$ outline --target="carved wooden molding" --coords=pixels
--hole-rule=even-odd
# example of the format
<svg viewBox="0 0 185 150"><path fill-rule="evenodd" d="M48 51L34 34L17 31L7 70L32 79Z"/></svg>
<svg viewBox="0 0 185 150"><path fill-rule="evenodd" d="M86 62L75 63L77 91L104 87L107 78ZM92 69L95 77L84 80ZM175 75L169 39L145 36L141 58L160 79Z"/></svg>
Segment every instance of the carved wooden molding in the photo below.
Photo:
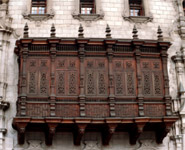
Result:
<svg viewBox="0 0 185 150"><path fill-rule="evenodd" d="M43 125L48 126L46 134L46 144L51 145L56 129L61 128L58 130L73 132L75 145L80 145L82 137L86 131L98 131L102 133L102 140L104 145L108 145L114 132L118 130L130 132L130 143L135 144L140 134L142 133L145 126L152 131L156 131L158 141L161 142L171 126L178 118L176 115L170 113L171 109L170 105L171 101L169 94L169 81L167 73L167 50L170 46L169 42L158 40L139 40L135 34L133 39L93 38L65 38L55 37L54 25L50 38L30 38L28 35L28 27L25 28L25 38L21 39L16 42L17 47L15 51L19 58L20 71L19 82L18 110L17 115L13 120L14 127L19 133L20 143L24 143L24 135L27 123L29 123L29 129L32 129L32 124L37 123L39 130L42 130ZM156 130L162 126L160 131ZM161 131L162 135L158 135ZM164 119L170 117L171 119Z"/></svg>

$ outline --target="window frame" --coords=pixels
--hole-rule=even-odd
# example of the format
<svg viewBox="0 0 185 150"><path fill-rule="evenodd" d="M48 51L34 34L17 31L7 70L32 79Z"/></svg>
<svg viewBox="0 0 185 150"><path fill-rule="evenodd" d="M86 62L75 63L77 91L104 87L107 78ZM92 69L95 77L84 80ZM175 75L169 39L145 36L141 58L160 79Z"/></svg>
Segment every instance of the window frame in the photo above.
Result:
<svg viewBox="0 0 185 150"><path fill-rule="evenodd" d="M94 21L101 19L103 19L104 15L104 12L102 11L101 4L101 0L94 0L95 6L95 11L96 9L95 13L87 14L81 14L80 7L80 0L75 0L74 4L75 6L75 8L72 14L73 18L76 19L80 20L81 21L91 21L89 22Z"/></svg>
<svg viewBox="0 0 185 150"><path fill-rule="evenodd" d="M40 2L35 2L35 5L34 3L33 0L31 0L31 9L29 10L31 10L30 14L36 15L40 15L48 13L47 12L47 0L42 0L46 2L43 2L43 4ZM43 13L40 13L40 8L45 8ZM33 13L33 8L36 8L36 12L38 13ZM34 5L33 7L33 3ZM39 1L40 0L38 0L38 1Z"/></svg>
<svg viewBox="0 0 185 150"><path fill-rule="evenodd" d="M80 2L84 0L80 0L79 7L80 7L79 11L81 11L78 13L83 14L96 14L96 0L92 0L92 3L84 2ZM83 9L87 12L86 13L82 13L82 8L86 8L87 9ZM86 10L89 8L93 8L90 10ZM87 7L83 7L83 5L86 6L87 6ZM88 11L93 11L89 13L88 12ZM88 7L89 6L87 5L91 6L92 7Z"/></svg>
<svg viewBox="0 0 185 150"><path fill-rule="evenodd" d="M41 22L44 21L51 19L55 16L55 13L52 8L52 0L46 0L46 4L45 13L32 13L32 0L25 0L25 9L22 13L23 18L31 21L35 21L36 25L36 26L40 26Z"/></svg>
<svg viewBox="0 0 185 150"><path fill-rule="evenodd" d="M130 5L129 1L131 0L123 0L123 5L124 5L122 17L127 21L133 22L136 23L142 23L151 22L153 19L151 12L150 14L150 10L149 6L150 8L149 1L147 0L142 0L142 6L143 14L141 15L135 16L131 16L130 13Z"/></svg>
<svg viewBox="0 0 185 150"><path fill-rule="evenodd" d="M133 0L129 0L129 12L130 16L140 16L144 16L143 0L141 0L141 3L139 4L136 3L138 2L133 3L130 1L135 1ZM133 15L132 15L131 10L134 10L132 11L133 13ZM138 0L135 0L136 2ZM138 11L139 12L136 11L137 9Z"/></svg>

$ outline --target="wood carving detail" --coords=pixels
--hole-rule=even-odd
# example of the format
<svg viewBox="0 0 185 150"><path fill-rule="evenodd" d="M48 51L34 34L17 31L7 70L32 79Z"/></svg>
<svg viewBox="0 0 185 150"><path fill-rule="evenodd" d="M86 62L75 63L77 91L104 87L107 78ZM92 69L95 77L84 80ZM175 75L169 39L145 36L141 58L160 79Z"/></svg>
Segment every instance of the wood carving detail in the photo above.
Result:
<svg viewBox="0 0 185 150"><path fill-rule="evenodd" d="M85 69L86 73L85 72L86 78L86 82L85 80L86 88L86 94L88 95L92 95L96 96L101 95L106 95L109 93L107 92L108 86L108 78L107 67L108 63L106 59L105 61L105 58L99 59L100 58L98 58L92 59L88 59L85 61L86 65Z"/></svg>
<svg viewBox="0 0 185 150"><path fill-rule="evenodd" d="M29 75L29 93L31 94L35 94L36 92L36 72L30 72Z"/></svg>
<svg viewBox="0 0 185 150"><path fill-rule="evenodd" d="M105 82L105 78L103 73L99 73L99 94L101 95L102 94L106 94L106 88L105 85L106 87Z"/></svg>
<svg viewBox="0 0 185 150"><path fill-rule="evenodd" d="M87 72L87 94L90 95L94 95L95 93L95 87L94 83L95 85L94 74L93 72L89 72L88 74Z"/></svg>
<svg viewBox="0 0 185 150"><path fill-rule="evenodd" d="M77 80L76 77L75 73L71 73L69 76L69 94L73 94L71 95L76 94L76 83L77 85L76 80Z"/></svg>
<svg viewBox="0 0 185 150"><path fill-rule="evenodd" d="M143 79L142 77L143 83L143 94L146 96L161 96L163 93L162 87L163 87L162 75L161 64L159 60L157 61L151 60L145 61L146 60L142 61L142 73Z"/></svg>
<svg viewBox="0 0 185 150"><path fill-rule="evenodd" d="M46 73L41 73L40 82L40 94L44 94L43 95L47 94L47 80Z"/></svg>
<svg viewBox="0 0 185 150"><path fill-rule="evenodd" d="M46 137L46 144L51 146L54 135L56 131L69 131L74 133L74 144L79 146L86 129L88 132L95 131L102 132L102 141L104 145L108 145L114 132L129 132L131 144L136 144L140 134L142 133L143 129L155 131L157 142L160 143L170 130L171 125L179 118L174 114L170 113L171 109L170 105L171 101L169 94L169 81L167 73L167 50L171 43L165 41L135 40L114 39L112 38L108 39L68 38L23 38L16 42L17 47L15 51L19 58L19 92L17 106L17 114L13 122L13 126L18 132L18 136L19 144L23 144L26 130L33 130L36 128L42 131L44 126ZM85 149L90 149L97 148L97 146L86 146Z"/></svg>
<svg viewBox="0 0 185 150"><path fill-rule="evenodd" d="M58 72L58 81L57 92L59 95L63 94L64 96L65 92L65 73L63 72Z"/></svg>

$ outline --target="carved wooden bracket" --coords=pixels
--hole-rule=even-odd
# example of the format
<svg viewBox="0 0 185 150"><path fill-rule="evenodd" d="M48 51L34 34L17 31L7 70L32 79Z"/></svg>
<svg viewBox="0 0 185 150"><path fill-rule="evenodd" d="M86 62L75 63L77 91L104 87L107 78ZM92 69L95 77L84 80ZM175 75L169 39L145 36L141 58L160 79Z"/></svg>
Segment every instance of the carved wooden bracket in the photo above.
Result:
<svg viewBox="0 0 185 150"><path fill-rule="evenodd" d="M82 138L85 133L85 130L87 126L87 124L77 124L77 126L74 132L73 131L74 141L74 145L78 145L76 146L80 145L81 141Z"/></svg>
<svg viewBox="0 0 185 150"><path fill-rule="evenodd" d="M143 129L146 123L142 122L143 123L140 122L136 124L135 125L134 123L130 129L129 133L130 137L130 143L131 145L135 145L137 140L142 132L143 132Z"/></svg>
<svg viewBox="0 0 185 150"><path fill-rule="evenodd" d="M159 145L160 144L164 141L163 140L170 131L171 127L173 123L162 123L158 128L157 126L156 133L156 141Z"/></svg>
<svg viewBox="0 0 185 150"><path fill-rule="evenodd" d="M52 146L53 137L56 131L56 127L59 125L56 123L50 123L52 124L48 124L48 128L46 132L45 133L45 141L46 145L50 146L51 144Z"/></svg>
<svg viewBox="0 0 185 150"><path fill-rule="evenodd" d="M25 135L26 127L28 123L27 122L23 123L25 122L21 123L17 123L16 128L17 126L18 134L18 142L20 145L24 144L25 140Z"/></svg>
<svg viewBox="0 0 185 150"><path fill-rule="evenodd" d="M111 138L115 132L117 125L118 124L108 124L104 131L102 133L102 144L105 145L109 145L109 143L111 139Z"/></svg>

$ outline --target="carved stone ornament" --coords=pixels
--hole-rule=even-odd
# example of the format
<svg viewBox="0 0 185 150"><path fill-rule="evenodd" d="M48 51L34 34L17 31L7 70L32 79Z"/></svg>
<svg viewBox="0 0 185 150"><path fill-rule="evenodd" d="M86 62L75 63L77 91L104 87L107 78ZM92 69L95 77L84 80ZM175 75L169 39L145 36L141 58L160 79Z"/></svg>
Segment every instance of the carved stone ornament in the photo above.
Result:
<svg viewBox="0 0 185 150"><path fill-rule="evenodd" d="M136 150L158 150L158 148L156 148L156 147L153 140L141 140L139 141L140 145L140 147Z"/></svg>
<svg viewBox="0 0 185 150"><path fill-rule="evenodd" d="M26 11L22 13L22 14L25 20L26 19L27 19L31 21L39 22L48 20L53 18L55 14L53 10L54 9L50 9L49 13L43 14L31 14L27 12L29 11L25 10Z"/></svg>
<svg viewBox="0 0 185 150"><path fill-rule="evenodd" d="M153 19L153 17L147 16L123 16L124 19L131 22L138 23L144 23L151 22Z"/></svg>
<svg viewBox="0 0 185 150"><path fill-rule="evenodd" d="M10 105L9 102L1 101L0 102L0 109L3 109L4 111L8 109Z"/></svg>
<svg viewBox="0 0 185 150"><path fill-rule="evenodd" d="M0 31L3 32L12 33L13 29L11 28L12 18L7 16L7 17L2 16L1 18L0 16Z"/></svg>
<svg viewBox="0 0 185 150"><path fill-rule="evenodd" d="M29 147L25 150L45 150L41 147L42 141L30 140L28 141Z"/></svg>
<svg viewBox="0 0 185 150"><path fill-rule="evenodd" d="M101 150L100 146L99 146L97 141L85 141L84 144L85 145L83 149L84 150Z"/></svg>
<svg viewBox="0 0 185 150"><path fill-rule="evenodd" d="M81 21L96 21L102 19L103 19L104 15L103 13L99 14L77 14L73 13L72 15L74 19L77 19Z"/></svg>

